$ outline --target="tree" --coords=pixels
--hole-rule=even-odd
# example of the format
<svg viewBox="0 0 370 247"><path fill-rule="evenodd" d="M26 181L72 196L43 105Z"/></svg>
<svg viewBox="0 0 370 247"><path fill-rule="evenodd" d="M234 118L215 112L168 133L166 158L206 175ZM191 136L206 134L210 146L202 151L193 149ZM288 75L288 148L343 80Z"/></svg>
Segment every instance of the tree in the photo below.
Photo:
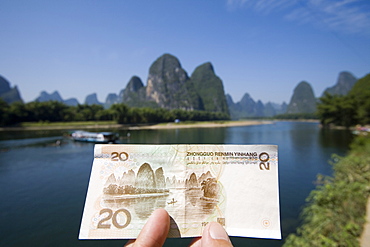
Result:
<svg viewBox="0 0 370 247"><path fill-rule="evenodd" d="M26 104L25 104L21 102L15 102L11 104L9 110L9 124L14 124L27 121L31 121L32 115Z"/></svg>
<svg viewBox="0 0 370 247"><path fill-rule="evenodd" d="M320 97L320 101L317 107L317 113L321 122L323 126L328 126L332 124L335 125L349 127L354 125L358 123L357 112L357 103L355 98L351 95L347 96L333 95L326 93L321 99Z"/></svg>
<svg viewBox="0 0 370 247"><path fill-rule="evenodd" d="M117 123L121 124L128 123L129 115L128 117L129 109L125 104L121 103L119 104L114 104L109 108L112 110L113 118Z"/></svg>
<svg viewBox="0 0 370 247"><path fill-rule="evenodd" d="M113 120L113 111L110 109L100 109L102 110L98 110L95 115L95 120Z"/></svg>
<svg viewBox="0 0 370 247"><path fill-rule="evenodd" d="M10 119L9 118L9 104L7 104L4 100L0 98L0 126L3 126L9 124Z"/></svg>
<svg viewBox="0 0 370 247"><path fill-rule="evenodd" d="M370 91L366 91L368 92L364 92L361 98L356 98L356 95L351 97L355 97L357 102L356 108L357 106L357 111L358 123L363 125L368 124L370 123Z"/></svg>

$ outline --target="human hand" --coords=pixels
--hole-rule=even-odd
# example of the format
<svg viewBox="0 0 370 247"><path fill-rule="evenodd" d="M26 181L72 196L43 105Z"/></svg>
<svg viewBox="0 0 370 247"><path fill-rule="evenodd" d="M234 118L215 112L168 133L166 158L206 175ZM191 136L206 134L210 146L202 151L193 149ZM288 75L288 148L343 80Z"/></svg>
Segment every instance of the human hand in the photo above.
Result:
<svg viewBox="0 0 370 247"><path fill-rule="evenodd" d="M130 240L126 243L125 247L159 247L163 246L169 231L170 227L170 218L166 210L162 209L158 209L154 211L141 231L137 239L135 240ZM214 222L210 222L205 228L203 232L202 237L196 238L191 242L190 246L193 247L209 246L212 247L232 247L232 244L226 232L222 226L218 223Z"/></svg>
<svg viewBox="0 0 370 247"><path fill-rule="evenodd" d="M126 243L125 247L159 247L163 246L170 228L170 219L169 215L166 210L160 208L155 210L149 218L140 233L136 240L130 240Z"/></svg>

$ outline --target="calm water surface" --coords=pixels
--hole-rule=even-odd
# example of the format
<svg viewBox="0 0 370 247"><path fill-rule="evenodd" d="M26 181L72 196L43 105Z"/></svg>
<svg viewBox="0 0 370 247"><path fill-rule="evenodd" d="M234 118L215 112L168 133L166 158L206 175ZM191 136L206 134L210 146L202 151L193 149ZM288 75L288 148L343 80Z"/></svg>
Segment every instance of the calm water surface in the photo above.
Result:
<svg viewBox="0 0 370 247"><path fill-rule="evenodd" d="M78 143L63 138L64 131L36 131L14 132L0 132L0 246L123 246L126 240L110 240L78 241L78 235L92 163L94 144ZM352 137L348 131L340 130L321 130L317 123L277 122L275 124L252 126L217 128L172 129L168 130L144 130L130 131L131 138L122 140L123 143L140 144L186 144L190 143L203 144L277 144L279 148L279 172L281 221L283 237L294 231L299 223L299 214L307 196L314 187L314 181L317 174L331 175L332 169L328 162L333 154L345 155ZM232 241L235 246L281 246L284 241L243 238L232 237ZM168 239L165 246L187 246L191 239ZM120 131L121 136L126 136L127 131ZM61 146L55 145L57 140L61 140Z"/></svg>

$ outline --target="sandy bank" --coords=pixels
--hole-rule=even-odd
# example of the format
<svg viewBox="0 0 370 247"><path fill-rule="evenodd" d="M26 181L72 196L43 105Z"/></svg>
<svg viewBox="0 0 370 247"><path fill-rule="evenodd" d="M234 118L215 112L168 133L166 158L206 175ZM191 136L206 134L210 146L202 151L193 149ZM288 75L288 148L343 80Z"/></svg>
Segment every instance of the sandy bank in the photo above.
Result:
<svg viewBox="0 0 370 247"><path fill-rule="evenodd" d="M20 127L6 127L0 128L0 131L24 131L47 130L72 130L83 129L87 130L92 129L103 129L110 130L125 129L129 130L152 129L166 129L189 128L210 128L223 127L246 126L253 125L270 124L274 122L270 121L247 120L249 121L231 121L209 122L183 123L172 123L148 125L129 125L119 124L97 125L44 125L40 126Z"/></svg>
<svg viewBox="0 0 370 247"><path fill-rule="evenodd" d="M274 122L270 121L256 121L251 120L247 121L238 121L216 122L207 122L201 123L203 122L191 123L174 123L160 124L144 126L132 126L128 129L168 129L189 128L206 128L227 127L246 126L253 125L270 124Z"/></svg>

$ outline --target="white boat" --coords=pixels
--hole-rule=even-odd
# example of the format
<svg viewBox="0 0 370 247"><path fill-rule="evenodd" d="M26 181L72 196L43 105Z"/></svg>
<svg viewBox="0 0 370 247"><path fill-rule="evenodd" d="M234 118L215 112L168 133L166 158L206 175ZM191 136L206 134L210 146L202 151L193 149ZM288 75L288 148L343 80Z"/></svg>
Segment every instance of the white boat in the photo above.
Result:
<svg viewBox="0 0 370 247"><path fill-rule="evenodd" d="M79 131L73 131L70 136L75 141L85 142L102 143L113 143L117 141L119 136L118 135L117 133L111 132L97 132Z"/></svg>

